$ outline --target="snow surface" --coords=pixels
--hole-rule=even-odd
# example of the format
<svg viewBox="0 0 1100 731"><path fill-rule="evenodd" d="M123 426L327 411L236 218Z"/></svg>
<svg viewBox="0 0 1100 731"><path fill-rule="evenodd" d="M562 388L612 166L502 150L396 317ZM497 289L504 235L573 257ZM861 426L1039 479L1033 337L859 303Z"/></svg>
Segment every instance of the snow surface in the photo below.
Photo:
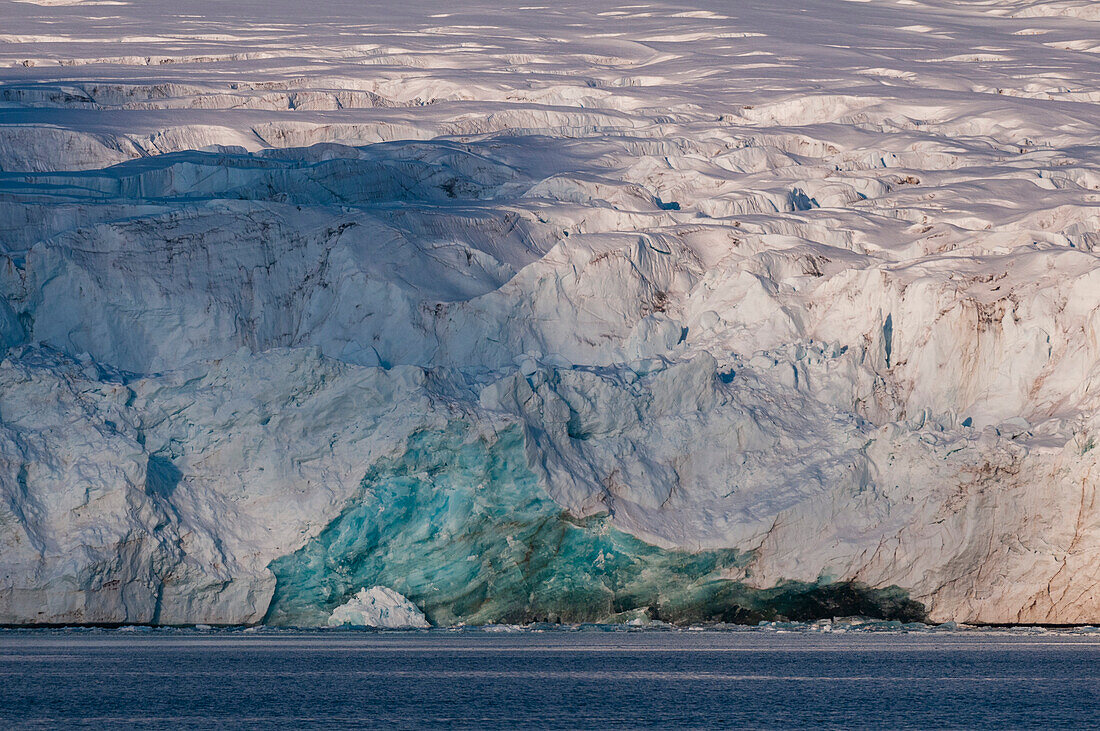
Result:
<svg viewBox="0 0 1100 731"><path fill-rule="evenodd" d="M1100 14L1089 0L839 0L496 3L221 2L0 1L0 597L0 622L317 623L381 576L439 621L609 617L734 599L756 612L796 590L850 583L920 602L931 621L1083 623L1100 621L1100 180Z"/></svg>
<svg viewBox="0 0 1100 731"><path fill-rule="evenodd" d="M384 586L376 586L369 589L363 588L346 603L336 608L329 618L327 624L334 627L345 626L373 627L399 629L424 628L431 626L421 611L404 596Z"/></svg>

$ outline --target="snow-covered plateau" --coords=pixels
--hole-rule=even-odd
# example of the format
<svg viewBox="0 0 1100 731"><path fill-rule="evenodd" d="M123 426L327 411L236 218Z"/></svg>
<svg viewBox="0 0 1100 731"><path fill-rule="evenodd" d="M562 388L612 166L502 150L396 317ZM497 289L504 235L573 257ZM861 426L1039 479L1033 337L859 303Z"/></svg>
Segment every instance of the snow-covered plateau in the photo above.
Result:
<svg viewBox="0 0 1100 731"><path fill-rule="evenodd" d="M361 2L357 0L0 0L0 623L323 624L387 610L445 625L466 623L809 620L846 614L940 623L1100 623L1100 4L1089 0L749 0Z"/></svg>

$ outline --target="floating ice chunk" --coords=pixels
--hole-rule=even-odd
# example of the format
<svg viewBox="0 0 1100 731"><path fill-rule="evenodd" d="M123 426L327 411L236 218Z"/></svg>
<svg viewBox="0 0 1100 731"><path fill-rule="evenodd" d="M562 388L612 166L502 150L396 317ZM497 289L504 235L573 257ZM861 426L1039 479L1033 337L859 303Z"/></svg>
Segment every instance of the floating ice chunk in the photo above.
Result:
<svg viewBox="0 0 1100 731"><path fill-rule="evenodd" d="M368 590L364 588L347 602L334 610L328 621L328 626L362 626L392 628L423 628L431 627L424 614L404 596L384 586L376 586Z"/></svg>

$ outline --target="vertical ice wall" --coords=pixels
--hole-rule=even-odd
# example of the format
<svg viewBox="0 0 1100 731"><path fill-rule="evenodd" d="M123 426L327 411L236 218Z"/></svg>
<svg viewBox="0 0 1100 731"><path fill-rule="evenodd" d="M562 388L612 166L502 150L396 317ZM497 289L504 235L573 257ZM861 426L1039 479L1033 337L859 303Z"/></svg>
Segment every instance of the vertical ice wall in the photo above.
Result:
<svg viewBox="0 0 1100 731"><path fill-rule="evenodd" d="M1100 619L1097 432L1100 385L1096 10L1082 1L792 3L504 6L465 1L443 10L416 2L375 11L336 4L198 5L186 15L170 4L49 6L0 0L0 614L0 622L318 622L363 586L388 585L417 600L436 621L624 617L634 611L690 619L858 611L913 614L916 601L933 621L1084 622Z"/></svg>

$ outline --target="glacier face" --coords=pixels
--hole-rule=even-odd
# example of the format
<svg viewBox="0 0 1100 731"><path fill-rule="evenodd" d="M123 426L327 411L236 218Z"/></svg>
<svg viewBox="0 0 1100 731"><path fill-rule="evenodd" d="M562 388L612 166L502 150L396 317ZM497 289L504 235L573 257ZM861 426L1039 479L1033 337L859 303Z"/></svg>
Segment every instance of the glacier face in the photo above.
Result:
<svg viewBox="0 0 1100 731"><path fill-rule="evenodd" d="M810 618L855 612L944 622L1100 622L1100 265L1100 161L1097 151L1100 16L1088 1L867 2L576 4L506 8L465 0L444 12L425 2L375 12L329 0L308 20L289 4L198 3L207 15L184 15L160 0L131 5L0 3L0 497L0 623L102 622L323 624L364 587L380 585L407 596L436 623L549 620Z"/></svg>
<svg viewBox="0 0 1100 731"><path fill-rule="evenodd" d="M384 459L373 465L363 480L363 493L304 548L271 564L277 583L266 623L299 625L317 623L332 603L341 601L358 582L379 580L397 586L438 625L496 622L512 623L659 620L680 623L707 620L742 622L788 617L807 620L827 611L842 614L867 613L889 619L921 620L924 610L895 586L879 592L860 587L788 582L762 591L730 578L741 574L749 557L733 549L664 550L611 526L605 514L579 520L570 516L540 488L535 474L528 468L523 433L517 426L492 435L471 435L465 422L453 422L442 430L413 433L400 460Z"/></svg>

